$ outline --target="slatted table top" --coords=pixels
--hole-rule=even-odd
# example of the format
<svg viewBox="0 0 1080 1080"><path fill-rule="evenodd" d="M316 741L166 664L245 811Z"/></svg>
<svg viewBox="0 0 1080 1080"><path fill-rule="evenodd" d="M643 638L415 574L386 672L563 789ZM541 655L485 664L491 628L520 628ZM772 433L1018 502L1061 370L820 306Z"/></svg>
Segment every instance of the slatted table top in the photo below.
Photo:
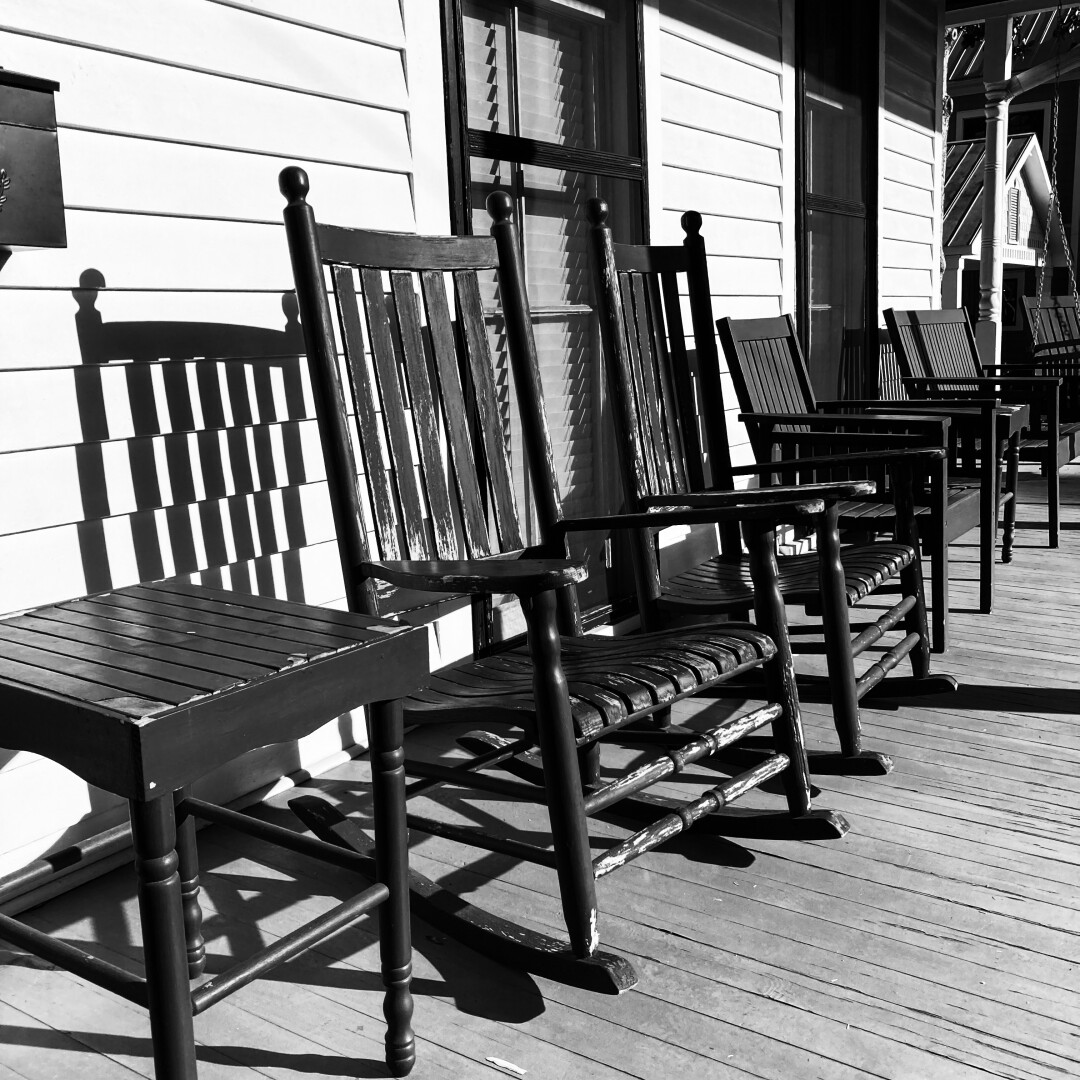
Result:
<svg viewBox="0 0 1080 1080"><path fill-rule="evenodd" d="M37 752L61 762L91 782L128 796L159 793L165 784L187 783L206 768L197 762L213 756L213 768L250 748L300 736L352 707L404 695L421 685L427 673L427 630L345 612L174 582L160 582L114 590L0 619L0 746Z"/></svg>

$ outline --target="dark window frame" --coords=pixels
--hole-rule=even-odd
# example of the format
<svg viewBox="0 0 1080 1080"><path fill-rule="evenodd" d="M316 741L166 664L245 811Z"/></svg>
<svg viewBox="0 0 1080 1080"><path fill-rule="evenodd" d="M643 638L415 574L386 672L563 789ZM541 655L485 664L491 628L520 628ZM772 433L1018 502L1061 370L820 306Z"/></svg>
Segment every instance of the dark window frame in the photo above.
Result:
<svg viewBox="0 0 1080 1080"><path fill-rule="evenodd" d="M462 0L441 0L441 19L444 50L444 88L445 92L449 210L451 230L455 235L471 234L473 213L470 157L486 157L520 166L533 166L577 171L633 182L639 185L637 226L640 240L647 243L651 237L646 126L646 97L644 59L644 0L632 0L634 22L632 39L635 56L628 58L628 68L636 80L637 97L636 128L637 155L624 155L605 151L568 147L520 136L469 129L468 124ZM617 595L583 613L584 626L597 625L637 610L629 579L616 589ZM529 0L505 0L506 7L536 8ZM542 315L545 311L533 304L533 315Z"/></svg>
<svg viewBox="0 0 1080 1080"><path fill-rule="evenodd" d="M884 75L884 41L885 19L881 4L868 4L864 10L867 21L860 53L866 66L863 101L864 117L864 199L861 203L811 194L807 191L810 150L803 103L806 99L806 59L803 26L797 12L795 42L796 116L795 248L796 254L796 283L795 318L797 334L808 360L810 339L809 214L814 210L850 215L864 220L866 266L864 290L864 357L876 357L879 348L876 321L879 298L879 231L880 109ZM867 370L876 380L877 364ZM867 386L870 396L876 396L876 386Z"/></svg>
<svg viewBox="0 0 1080 1080"><path fill-rule="evenodd" d="M471 156L483 156L518 164L579 171L639 182L641 186L641 236L650 237L644 58L644 0L633 0L635 24L635 52L632 68L636 73L638 106L636 134L640 151L639 155L626 155L562 146L524 137L468 129L466 83L461 0L441 0L441 13L444 48L444 87L447 105L446 120L451 231L456 235L469 234L472 210L469 160ZM528 0L516 0L517 6L529 7ZM507 0L507 6L514 6L514 0Z"/></svg>

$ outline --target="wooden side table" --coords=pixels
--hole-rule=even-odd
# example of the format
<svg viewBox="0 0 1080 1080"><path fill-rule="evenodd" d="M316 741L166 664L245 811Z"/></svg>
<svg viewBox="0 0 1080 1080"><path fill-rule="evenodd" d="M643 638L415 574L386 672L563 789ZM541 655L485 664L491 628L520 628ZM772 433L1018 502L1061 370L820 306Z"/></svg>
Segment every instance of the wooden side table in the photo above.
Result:
<svg viewBox="0 0 1080 1080"><path fill-rule="evenodd" d="M407 845L400 697L421 686L428 671L427 630L322 608L170 582L114 590L0 620L0 746L48 756L90 783L129 800L145 959L145 976L93 957L7 916L0 916L1 937L149 1009L157 1080L196 1080L193 1015L383 903L380 945L387 1019L387 1062L395 1076L407 1075L415 1059L411 1015ZM195 833L196 817L215 821L339 864L346 856L340 849L190 797L194 780L251 749L303 736L336 715L369 704L369 726L375 813L376 883L285 938L192 989L188 981L202 976L204 964ZM0 881L0 901L11 888L21 873Z"/></svg>

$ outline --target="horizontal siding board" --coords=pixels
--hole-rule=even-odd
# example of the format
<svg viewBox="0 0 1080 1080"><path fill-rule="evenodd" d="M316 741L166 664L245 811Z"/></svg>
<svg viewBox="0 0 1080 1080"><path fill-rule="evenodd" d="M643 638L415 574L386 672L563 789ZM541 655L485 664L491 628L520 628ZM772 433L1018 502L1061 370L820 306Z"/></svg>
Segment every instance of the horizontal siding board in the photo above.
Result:
<svg viewBox="0 0 1080 1080"><path fill-rule="evenodd" d="M923 161L895 153L886 148L882 154L881 163L882 174L891 180L905 185L931 191L934 187L934 164L929 161Z"/></svg>
<svg viewBox="0 0 1080 1080"><path fill-rule="evenodd" d="M929 294L915 295L904 295L898 294L894 295L883 291L882 298L882 308L892 307L901 310L914 310L925 309L933 306ZM883 317L880 323L884 324Z"/></svg>
<svg viewBox="0 0 1080 1080"><path fill-rule="evenodd" d="M710 213L767 222L780 222L784 219L780 187L668 167L664 173L664 203L671 208L693 208L702 213Z"/></svg>
<svg viewBox="0 0 1080 1080"><path fill-rule="evenodd" d="M59 81L61 88L56 97L57 123L206 145L233 147L307 159L338 161L349 151L362 156L369 167L402 171L410 168L411 158L405 112L317 97L174 68L117 55L97 53L89 64L85 49L0 31L0 54L11 69L32 71ZM63 131L59 139L63 155Z"/></svg>
<svg viewBox="0 0 1080 1080"><path fill-rule="evenodd" d="M738 319L775 317L782 314L780 296L751 296L743 294L718 295L714 288L713 314L716 318L727 317ZM732 396L731 401L737 400Z"/></svg>
<svg viewBox="0 0 1080 1080"><path fill-rule="evenodd" d="M673 166L735 177L781 187L783 180L780 148L768 147L727 136L706 132L691 126L665 121L662 130L664 163Z"/></svg>
<svg viewBox="0 0 1080 1080"><path fill-rule="evenodd" d="M292 278L283 226L276 225L71 210L67 211L68 248L50 251L47 258L12 259L4 269L5 288L78 288L82 274L91 266L99 270L110 288L182 290L186 289L291 290ZM378 217L378 207L368 207L369 227Z"/></svg>
<svg viewBox="0 0 1080 1080"><path fill-rule="evenodd" d="M767 296L780 294L782 288L781 273L781 264L778 260L709 255L708 259L710 287L715 295L733 295L738 294Z"/></svg>
<svg viewBox="0 0 1080 1080"><path fill-rule="evenodd" d="M895 84L886 87L884 98L885 113L894 115L929 129L934 125L937 111L934 106L923 101L914 99L897 90Z"/></svg>
<svg viewBox="0 0 1080 1080"><path fill-rule="evenodd" d="M767 146L778 147L782 146L781 117L777 110L771 109L670 78L664 78L662 86L661 113L663 120L734 137Z"/></svg>
<svg viewBox="0 0 1080 1080"><path fill-rule="evenodd" d="M883 146L890 152L917 160L931 163L935 160L933 131L924 128L916 127L899 121L894 117L886 115L882 120L882 132Z"/></svg>
<svg viewBox="0 0 1080 1080"><path fill-rule="evenodd" d="M910 214L932 217L934 210L934 194L932 190L899 183L887 176L882 179L882 199L884 207L888 210L895 210Z"/></svg>
<svg viewBox="0 0 1080 1080"><path fill-rule="evenodd" d="M152 579L199 572L214 567L270 555L282 555L296 548L331 540L334 534L326 484L311 484L286 492L277 491L225 500L213 500L97 520L84 525L73 524L0 537L0 562L24 571L0 581L0 610L14 611ZM299 533L302 543L291 542Z"/></svg>
<svg viewBox="0 0 1080 1080"><path fill-rule="evenodd" d="M880 243L879 254L882 267L914 269L924 269L931 266L933 247L929 241L921 243L895 239L883 238Z"/></svg>
<svg viewBox="0 0 1080 1080"><path fill-rule="evenodd" d="M907 0L888 0L888 22L897 32L910 37L923 39L932 38L936 31L935 17L932 13L936 10L936 0L930 4L905 2Z"/></svg>
<svg viewBox="0 0 1080 1080"><path fill-rule="evenodd" d="M918 242L923 241L932 242L934 235L934 225L933 218L924 214L913 214L885 208L880 216L880 236L884 238Z"/></svg>
<svg viewBox="0 0 1080 1080"><path fill-rule="evenodd" d="M310 175L312 203L320 216L331 221L354 220L364 205L377 206L386 228L409 230L414 222L410 176L405 172L387 172L365 168L306 161L295 156L275 156L70 129L62 132L63 178L68 205L156 214L280 222L284 201L278 189L277 176L286 165L301 164ZM193 177L213 177L212 183L193 183ZM102 161L109 161L109 169L102 169Z"/></svg>
<svg viewBox="0 0 1080 1080"><path fill-rule="evenodd" d="M221 73L237 77L352 99L362 84L366 99L389 108L405 109L407 102L402 50L346 38L278 20L260 17L252 12L198 0L154 0L154 18L133 18L129 0L95 0L92 4L75 0L5 0L2 19L6 28L79 43L144 58ZM355 78L358 71L366 72L362 83Z"/></svg>
<svg viewBox="0 0 1080 1080"><path fill-rule="evenodd" d="M359 4L354 0L305 0L301 7L295 0L212 0L261 13L268 13L313 24L318 27L397 47L405 45L404 29L400 0L364 0Z"/></svg>
<svg viewBox="0 0 1080 1080"><path fill-rule="evenodd" d="M736 92L742 99L779 111L782 107L781 82L779 73L764 69L757 65L726 55L711 48L707 39L695 41L669 34L662 34L660 41L660 68L663 75L722 94L731 95Z"/></svg>
<svg viewBox="0 0 1080 1080"><path fill-rule="evenodd" d="M709 41L729 54L765 64L771 61L778 67L780 61L781 7L778 0L727 0L722 7L707 0L660 0L661 29L664 33L686 36L692 41Z"/></svg>
<svg viewBox="0 0 1080 1080"><path fill-rule="evenodd" d="M761 258L782 259L784 254L780 223L702 213L702 234L708 252L715 255L751 255ZM653 222L653 240L660 244L681 244L686 235L680 223L683 210L665 210Z"/></svg>
<svg viewBox="0 0 1080 1080"><path fill-rule="evenodd" d="M172 333L172 328L182 329L189 324L205 327L212 340L220 327L228 328L235 346L236 332L252 341L247 348L240 347L233 355L266 357L265 339L285 332L288 317L283 309L288 306L295 319L295 302L288 292L165 292L104 289L95 297L81 293L86 303L94 302L105 324L120 322L137 327L148 348L165 356L185 357ZM71 289L0 290L3 317L0 321L0 370L67 366L95 360L92 344L84 350L77 335L76 317L79 307ZM64 421L45 415L32 445L52 444L46 435L50 424ZM11 448L10 436L0 422L0 449ZM4 400L0 394L0 416L6 416ZM49 326L48 336L41 333L42 326Z"/></svg>
<svg viewBox="0 0 1080 1080"><path fill-rule="evenodd" d="M289 424L205 433L150 437L113 442L0 454L0 489L13 495L0 516L0 535L125 514L170 505L177 500L229 496L325 479L324 466L315 420ZM84 492L87 476L104 475L106 492Z"/></svg>
<svg viewBox="0 0 1080 1080"><path fill-rule="evenodd" d="M888 267L883 267L881 274L881 286L883 294L930 295L932 290L932 276L931 271L928 267L924 269L907 269Z"/></svg>

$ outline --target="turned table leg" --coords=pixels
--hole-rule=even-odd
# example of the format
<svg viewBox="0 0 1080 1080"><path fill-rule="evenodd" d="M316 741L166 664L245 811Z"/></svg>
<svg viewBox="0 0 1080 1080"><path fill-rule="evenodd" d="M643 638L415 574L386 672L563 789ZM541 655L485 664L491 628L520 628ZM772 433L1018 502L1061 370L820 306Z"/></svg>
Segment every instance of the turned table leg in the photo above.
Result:
<svg viewBox="0 0 1080 1080"><path fill-rule="evenodd" d="M173 799L170 793L149 802L131 800L130 807L141 918L145 967L156 1080L197 1080L192 1011L188 983L188 966Z"/></svg>

